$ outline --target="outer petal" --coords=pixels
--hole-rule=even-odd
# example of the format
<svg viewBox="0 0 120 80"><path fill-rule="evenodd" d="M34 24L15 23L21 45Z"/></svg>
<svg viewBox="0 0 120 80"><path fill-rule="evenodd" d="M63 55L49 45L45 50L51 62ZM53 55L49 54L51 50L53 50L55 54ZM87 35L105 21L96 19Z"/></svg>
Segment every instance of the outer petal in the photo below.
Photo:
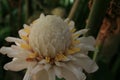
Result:
<svg viewBox="0 0 120 80"><path fill-rule="evenodd" d="M54 66L54 70L56 75L58 78L62 78L61 68L57 66Z"/></svg>
<svg viewBox="0 0 120 80"><path fill-rule="evenodd" d="M84 73L83 74L81 70L80 72L80 70L75 67L77 66L75 66L71 63L66 63L66 64L58 62L58 66L60 66L69 71L73 73L72 74L76 77L77 80L85 80L86 77ZM68 68L68 66L69 66L69 67ZM74 79L73 78L73 80L74 80Z"/></svg>
<svg viewBox="0 0 120 80"><path fill-rule="evenodd" d="M26 72L24 77L23 80L31 80L32 76L31 71L35 65L37 63L29 63L28 65L27 72Z"/></svg>
<svg viewBox="0 0 120 80"><path fill-rule="evenodd" d="M78 80L74 74L70 71L65 68L62 67L61 69L62 75L65 79L66 80Z"/></svg>
<svg viewBox="0 0 120 80"><path fill-rule="evenodd" d="M91 36L87 37L81 37L79 38L80 42L86 45L89 45L94 46L95 44L95 39Z"/></svg>
<svg viewBox="0 0 120 80"><path fill-rule="evenodd" d="M80 55L76 55L77 58L79 58L75 61L72 62L79 66L83 68L83 70L84 68L86 72L90 73L95 72L98 68L97 64L86 55L82 54L78 54Z"/></svg>
<svg viewBox="0 0 120 80"><path fill-rule="evenodd" d="M89 29L82 29L80 30L75 32L74 35L78 34L82 35L86 33L88 30Z"/></svg>
<svg viewBox="0 0 120 80"><path fill-rule="evenodd" d="M21 43L25 43L22 39L18 38L11 37L7 37L5 40L9 42Z"/></svg>
<svg viewBox="0 0 120 80"><path fill-rule="evenodd" d="M42 13L41 12L40 19L46 18L44 17L46 16Z"/></svg>
<svg viewBox="0 0 120 80"><path fill-rule="evenodd" d="M32 53L30 51L25 49L18 46L12 45L11 47L14 49L19 50L19 54L23 54L25 56L26 54L26 57L30 54Z"/></svg>
<svg viewBox="0 0 120 80"><path fill-rule="evenodd" d="M85 52L88 51L86 52L90 51L94 51L95 49L95 47L90 45L86 45L82 43L81 43L78 45L76 46L78 47L82 50L79 51L84 52Z"/></svg>
<svg viewBox="0 0 120 80"><path fill-rule="evenodd" d="M32 69L27 69L27 70L23 79L24 80L31 80L31 76L32 76L30 72L31 70Z"/></svg>
<svg viewBox="0 0 120 80"><path fill-rule="evenodd" d="M93 37L89 36L90 37L82 37L77 40L80 40L80 44L77 45L75 45L81 49L81 51L79 51L84 53L85 51L85 53L89 51L94 51L95 49L95 39Z"/></svg>
<svg viewBox="0 0 120 80"><path fill-rule="evenodd" d="M68 24L69 22L69 18L67 18L63 21Z"/></svg>
<svg viewBox="0 0 120 80"><path fill-rule="evenodd" d="M31 72L33 74L35 74L44 69L44 66L42 65L38 65L32 69Z"/></svg>
<svg viewBox="0 0 120 80"><path fill-rule="evenodd" d="M27 33L22 29L20 30L19 30L18 34L19 32L19 36L27 36L29 34Z"/></svg>
<svg viewBox="0 0 120 80"><path fill-rule="evenodd" d="M78 79L79 80L85 80L86 78L85 74L81 71L74 65L72 63L68 63L67 66L69 66L68 69L72 71Z"/></svg>
<svg viewBox="0 0 120 80"><path fill-rule="evenodd" d="M53 70L52 68L48 70L48 72L49 80L55 80L56 76L55 75L54 68Z"/></svg>
<svg viewBox="0 0 120 80"><path fill-rule="evenodd" d="M19 71L24 69L27 68L29 63L24 60L19 60L21 59L14 58L13 61L6 64L5 63L4 69L14 71Z"/></svg>
<svg viewBox="0 0 120 80"><path fill-rule="evenodd" d="M68 24L70 30L72 30L73 29L75 24L74 21L70 21Z"/></svg>
<svg viewBox="0 0 120 80"><path fill-rule="evenodd" d="M45 64L44 67L44 69L48 71L51 67L51 64Z"/></svg>
<svg viewBox="0 0 120 80"><path fill-rule="evenodd" d="M29 56L27 55L31 53L30 52L21 48L17 46L14 46L10 47L2 47L0 50L0 51L2 54L6 54L10 57L20 58L24 59L25 58Z"/></svg>
<svg viewBox="0 0 120 80"><path fill-rule="evenodd" d="M32 80L49 80L48 74L46 70L41 70L43 71L39 71L37 74L33 75L33 76Z"/></svg>

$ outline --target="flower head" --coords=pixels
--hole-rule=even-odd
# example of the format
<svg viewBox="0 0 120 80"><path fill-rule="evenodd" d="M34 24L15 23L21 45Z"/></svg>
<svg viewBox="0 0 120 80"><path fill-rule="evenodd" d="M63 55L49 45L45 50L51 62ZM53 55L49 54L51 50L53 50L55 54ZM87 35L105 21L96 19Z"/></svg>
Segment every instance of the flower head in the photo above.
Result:
<svg viewBox="0 0 120 80"><path fill-rule="evenodd" d="M25 75L23 80L30 80L31 78L35 78L36 80L40 79L41 80L55 80L55 76L57 76L59 78L64 78L67 80L85 80L86 77L82 70L84 70L89 73L91 73L97 70L99 68L98 67L95 62L90 59L87 55L88 51L94 51L94 48L95 42L94 38L90 36L86 37L79 37L84 34L88 31L87 29L83 29L78 31L75 30L73 21L69 21L69 19L64 20L64 21L59 17L53 15L49 15L45 16L42 14L41 14L40 18L39 18L29 25L27 25L25 24L23 29L20 30L19 33L20 38L8 37L5 39L9 42L15 42L15 45L13 45L10 47L2 47L0 50L1 53L3 54L7 54L8 56L13 58L13 60L5 65L4 67L6 70L19 71L25 69L27 69L27 71Z"/></svg>

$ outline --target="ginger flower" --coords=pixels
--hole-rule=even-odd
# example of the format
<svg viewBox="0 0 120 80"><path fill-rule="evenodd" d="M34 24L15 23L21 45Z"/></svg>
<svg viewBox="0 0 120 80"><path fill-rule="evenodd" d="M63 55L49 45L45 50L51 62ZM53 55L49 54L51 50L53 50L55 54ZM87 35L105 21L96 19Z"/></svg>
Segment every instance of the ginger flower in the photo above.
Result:
<svg viewBox="0 0 120 80"><path fill-rule="evenodd" d="M85 73L84 75L83 70L89 73L95 72L98 68L98 67L94 61L88 57L88 51L94 51L95 39L91 36L85 37L81 35L85 34L88 30L87 29L83 29L78 31L77 32L74 26L74 22L73 21L69 21L69 19L63 20L61 18L54 15L50 15L44 16L42 13L40 17L41 18L39 18L33 22L29 25L27 25L25 24L23 29L20 30L19 33L20 38L8 37L7 36L6 41L10 42L14 42L16 43L10 46L12 47L2 47L0 50L1 53L3 54L7 54L7 56L12 58L14 59L10 62L6 64L5 63L4 69L14 71L19 71L25 69L27 69L26 73L23 80L33 80L31 79L38 80L55 80L56 76L59 78L63 78L66 80L85 80L86 78Z"/></svg>

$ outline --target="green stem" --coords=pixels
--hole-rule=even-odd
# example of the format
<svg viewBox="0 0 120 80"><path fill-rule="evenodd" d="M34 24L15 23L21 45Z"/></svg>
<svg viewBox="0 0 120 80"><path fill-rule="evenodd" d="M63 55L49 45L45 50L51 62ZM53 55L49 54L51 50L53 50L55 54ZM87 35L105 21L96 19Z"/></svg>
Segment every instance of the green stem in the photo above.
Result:
<svg viewBox="0 0 120 80"><path fill-rule="evenodd" d="M69 14L68 17L70 20L73 18L78 6L79 2L79 0L75 0L74 4L73 5Z"/></svg>
<svg viewBox="0 0 120 80"><path fill-rule="evenodd" d="M105 15L106 11L108 7L108 5L111 0L94 0L93 3L91 10L89 15L87 25L86 23L86 28L90 29L89 30L86 35L86 36L91 35L95 36L96 37L100 27L103 19Z"/></svg>
<svg viewBox="0 0 120 80"><path fill-rule="evenodd" d="M97 56L100 52L103 46L101 43L99 46L98 44L95 48L95 51L93 56L93 60L96 61L97 57Z"/></svg>
<svg viewBox="0 0 120 80"><path fill-rule="evenodd" d="M25 21L27 21L29 14L29 0L25 0Z"/></svg>
<svg viewBox="0 0 120 80"><path fill-rule="evenodd" d="M91 10L89 15L87 25L86 23L86 28L90 29L89 30L86 34L85 36L91 35L95 37L96 37L99 31L101 24L106 13L106 11L108 8L108 4L109 4L111 0L94 0L93 3ZM93 56L93 60L96 60L98 54L101 48L101 45L100 47L101 44L98 45L96 45L96 49Z"/></svg>

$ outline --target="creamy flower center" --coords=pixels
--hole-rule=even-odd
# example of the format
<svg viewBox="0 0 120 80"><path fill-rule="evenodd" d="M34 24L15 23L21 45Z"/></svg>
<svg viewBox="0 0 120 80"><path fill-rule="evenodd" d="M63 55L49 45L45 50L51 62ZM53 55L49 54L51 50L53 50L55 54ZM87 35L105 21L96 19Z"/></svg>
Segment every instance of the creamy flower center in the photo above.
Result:
<svg viewBox="0 0 120 80"><path fill-rule="evenodd" d="M70 47L71 41L71 33L68 27L67 23L64 22L61 18L54 16L47 16L43 18L41 18L39 19L32 24L30 25L32 26L31 29L29 36L29 43L33 50L37 53L39 53L39 55L41 55L45 57L49 57L53 58L58 54L62 52L63 53Z"/></svg>

